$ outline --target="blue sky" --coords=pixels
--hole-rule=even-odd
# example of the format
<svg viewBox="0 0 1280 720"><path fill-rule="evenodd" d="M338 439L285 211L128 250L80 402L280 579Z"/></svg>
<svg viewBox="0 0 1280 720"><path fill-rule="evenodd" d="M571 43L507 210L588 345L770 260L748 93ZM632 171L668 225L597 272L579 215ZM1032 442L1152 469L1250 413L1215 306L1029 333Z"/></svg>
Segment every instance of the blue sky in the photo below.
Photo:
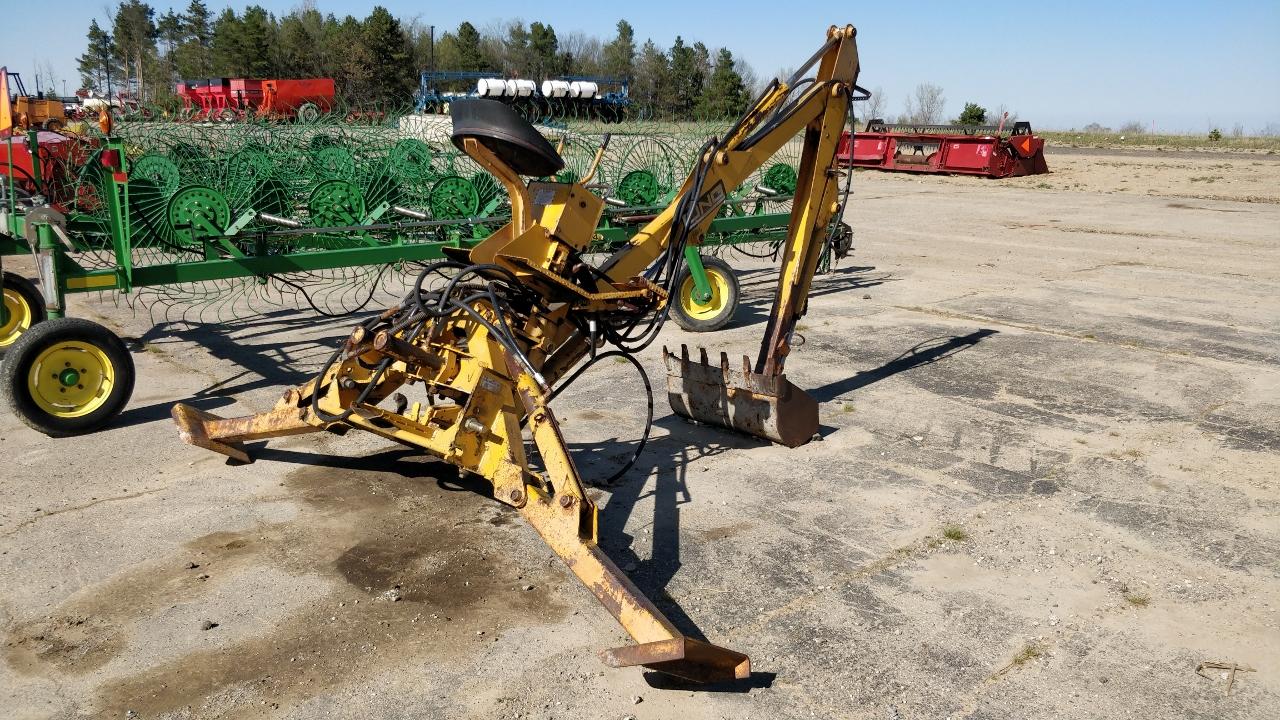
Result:
<svg viewBox="0 0 1280 720"><path fill-rule="evenodd" d="M890 114L901 112L906 96L917 83L930 82L943 88L952 117L969 100L994 108L1003 103L1039 128L1066 128L1094 122L1115 126L1134 120L1162 131L1204 131L1214 125L1226 131L1241 123L1248 132L1280 121L1280 2L1104 2L1092 0L1048 4L928 2L864 4L811 3L746 0L732 3L655 0L633 3L541 3L490 0L484 3L425 3L406 0L384 0L383 4L401 19L417 18L442 30L468 19L479 27L508 18L548 22L561 31L578 30L608 38L620 16L632 23L640 40L651 37L665 48L680 30L688 43L699 40L711 47L727 46L765 77L808 58L828 25L850 22L858 27L863 86L883 88ZM30 86L36 64L49 62L71 91L78 85L75 63L91 18L106 19L108 0L59 0L56 10L7 11L0 26L0 62L22 72ZM316 0L321 11L365 16L373 4ZM260 0L260 4L279 15L300 4L299 0ZM227 3L205 0L216 15ZM188 0L174 0L180 9Z"/></svg>

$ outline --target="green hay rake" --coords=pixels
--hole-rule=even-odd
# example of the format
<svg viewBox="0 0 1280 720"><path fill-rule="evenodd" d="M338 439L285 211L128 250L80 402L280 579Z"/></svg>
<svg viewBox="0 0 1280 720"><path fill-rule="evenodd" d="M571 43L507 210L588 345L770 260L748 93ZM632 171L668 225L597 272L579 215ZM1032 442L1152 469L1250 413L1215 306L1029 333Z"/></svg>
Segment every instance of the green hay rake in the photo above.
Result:
<svg viewBox="0 0 1280 720"><path fill-rule="evenodd" d="M67 293L103 292L168 319L224 321L301 301L331 316L364 309L379 291L402 295L417 264L443 257L447 248L468 248L508 220L507 198L496 180L451 145L447 118L408 116L377 125L344 123L333 119L291 124L248 123L205 125L153 122L121 123L113 134L79 141L68 159L43 170L38 162L26 190L9 180L6 185L0 256L34 255L40 278L40 289L16 274L4 272L5 308L0 324L0 347L7 347L0 388L23 421L48 435L72 435L99 429L124 407L132 388L133 366L120 340L100 325L63 318ZM675 196L706 137L728 130L722 125L632 123L612 126L596 187L608 205L592 250L606 253L620 246ZM703 243L704 253L734 247L759 257L772 253L787 230L800 143L796 141L740 188L733 189ZM546 133L567 161L559 181L583 178L604 138L605 128L585 123ZM692 276L707 284L701 255L689 254ZM41 152L35 134L12 141L28 143L34 156ZM77 377L44 367L58 359ZM844 241L833 248L838 255L849 249Z"/></svg>

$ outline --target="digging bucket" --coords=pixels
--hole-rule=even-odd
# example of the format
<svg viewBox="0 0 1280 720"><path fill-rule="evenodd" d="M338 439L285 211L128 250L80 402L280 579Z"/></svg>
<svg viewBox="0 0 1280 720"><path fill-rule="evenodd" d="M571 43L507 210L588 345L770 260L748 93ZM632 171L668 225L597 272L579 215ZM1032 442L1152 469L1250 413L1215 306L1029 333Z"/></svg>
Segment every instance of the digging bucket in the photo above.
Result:
<svg viewBox="0 0 1280 720"><path fill-rule="evenodd" d="M741 369L731 369L727 354L721 352L719 365L709 364L706 350L700 348L700 361L690 360L688 346L682 345L679 357L664 348L664 358L668 372L668 397L671 408L677 414L697 422L720 426L791 447L799 446L811 440L818 431L818 403L803 390L790 383L783 374L769 375L753 372L748 358L744 356Z"/></svg>

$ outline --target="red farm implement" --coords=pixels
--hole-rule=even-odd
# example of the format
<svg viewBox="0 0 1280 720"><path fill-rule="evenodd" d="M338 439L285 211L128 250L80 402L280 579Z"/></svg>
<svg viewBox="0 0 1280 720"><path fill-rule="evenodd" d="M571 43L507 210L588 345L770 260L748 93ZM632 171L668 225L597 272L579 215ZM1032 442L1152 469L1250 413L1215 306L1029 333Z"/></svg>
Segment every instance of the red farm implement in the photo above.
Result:
<svg viewBox="0 0 1280 720"><path fill-rule="evenodd" d="M891 171L951 174L970 174L998 178L1045 173L1049 172L1043 153L1044 140L1033 134L1029 122L1015 122L1011 132L1005 136L1003 125L995 126L929 125L920 126L887 124L880 120L871 120L863 133L843 133L837 154L838 161L845 167L863 167Z"/></svg>
<svg viewBox="0 0 1280 720"><path fill-rule="evenodd" d="M335 95L334 81L330 78L288 79L213 78L178 82L174 90L182 101L189 117L200 120L215 120L227 122L254 117L279 120L313 121L332 108Z"/></svg>

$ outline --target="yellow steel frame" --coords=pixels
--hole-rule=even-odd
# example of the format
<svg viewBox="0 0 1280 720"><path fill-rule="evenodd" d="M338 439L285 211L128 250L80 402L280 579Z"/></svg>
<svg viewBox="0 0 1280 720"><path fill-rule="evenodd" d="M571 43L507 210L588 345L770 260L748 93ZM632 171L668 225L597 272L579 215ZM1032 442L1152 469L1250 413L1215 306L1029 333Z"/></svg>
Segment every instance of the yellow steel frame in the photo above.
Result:
<svg viewBox="0 0 1280 720"><path fill-rule="evenodd" d="M447 317L439 331L418 336L356 329L346 341L340 358L323 375L288 391L270 412L225 420L179 403L172 411L185 441L249 462L244 442L342 427L359 429L424 450L491 482L496 500L516 508L639 644L604 652L603 659L612 666L643 665L699 682L747 677L751 667L746 655L683 636L597 546L598 510L585 491L547 400L549 388L589 351L590 345L569 318L571 312L616 311L626 303L658 308L668 300L664 291L640 276L668 244L677 200L608 260L594 289L570 281L566 263L589 243L604 205L581 184L525 183L481 143L469 137L462 148L506 187L512 203L512 221L470 251L470 262L498 264L549 301L545 310L523 318L507 317L529 365L513 356L482 322L462 310ZM697 245L723 200L723 188L736 188L786 142L804 130L805 148L772 326L782 327L777 308L797 308L807 293L817 256L814 239L834 213L836 175L832 161L858 68L853 26L830 28L812 86L785 108L791 89L781 84L761 99L714 154L699 203L708 210L689 237ZM380 407L400 386L419 384L451 402ZM520 435L526 424L542 460L543 474L531 471ZM498 323L500 310L480 301L473 308L490 323ZM755 132L767 121L774 123L765 133Z"/></svg>

